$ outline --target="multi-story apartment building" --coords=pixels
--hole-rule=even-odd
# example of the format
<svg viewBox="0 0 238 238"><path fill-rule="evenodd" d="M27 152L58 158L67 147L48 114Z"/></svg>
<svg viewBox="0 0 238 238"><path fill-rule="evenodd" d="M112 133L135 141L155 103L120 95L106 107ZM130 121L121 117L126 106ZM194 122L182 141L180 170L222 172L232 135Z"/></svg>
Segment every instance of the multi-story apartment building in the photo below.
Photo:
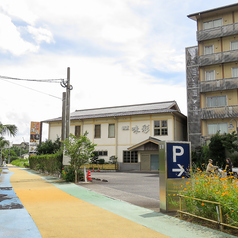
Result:
<svg viewBox="0 0 238 238"><path fill-rule="evenodd" d="M95 150L98 151L99 157L107 162L111 156L116 156L118 159L119 170L141 170L143 171L158 170L159 166L159 149L158 145L160 140L173 141L187 141L187 117L181 113L176 101L169 101L167 102L162 102L132 105L81 110L80 109L70 114L70 133L78 136L84 134L87 130L88 134L87 137L96 145ZM49 124L49 139L54 141L57 137L61 137L62 123L62 117L51 119L43 122ZM70 161L64 160L64 166Z"/></svg>
<svg viewBox="0 0 238 238"><path fill-rule="evenodd" d="M186 48L186 63L187 85L188 129L188 138L192 143L193 149L202 144L218 131L221 133L230 133L237 130L238 116L238 4L234 4L188 15L188 18L197 21L197 37L198 45L193 47Z"/></svg>

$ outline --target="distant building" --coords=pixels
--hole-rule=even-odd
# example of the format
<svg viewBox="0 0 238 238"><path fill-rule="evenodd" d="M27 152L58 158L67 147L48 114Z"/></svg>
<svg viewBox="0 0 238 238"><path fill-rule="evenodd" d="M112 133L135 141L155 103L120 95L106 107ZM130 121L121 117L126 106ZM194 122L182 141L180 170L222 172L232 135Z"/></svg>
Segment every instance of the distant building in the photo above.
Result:
<svg viewBox="0 0 238 238"><path fill-rule="evenodd" d="M29 143L27 142L22 142L19 144L12 144L12 146L24 149L25 150L29 150Z"/></svg>
<svg viewBox="0 0 238 238"><path fill-rule="evenodd" d="M176 101L170 101L168 102L163 102L124 106L100 108L83 110L77 110L70 115L71 122L70 127L70 132L77 136L81 135L87 131L89 139L97 145L95 150L99 152L99 157L109 161L110 157L114 156L118 157L119 170L140 170L145 171L158 170L158 141L162 140L183 141L187 140L187 117L181 113ZM51 119L43 122L49 124L49 137L53 142L57 137L61 137L61 131L62 117ZM64 161L65 165L69 161Z"/></svg>
<svg viewBox="0 0 238 238"><path fill-rule="evenodd" d="M191 141L193 149L209 140L218 130L221 133L230 133L237 128L238 112L238 22L238 3L226 6L217 8L188 15L188 18L197 21L197 37L198 45L193 47L186 48L186 64L187 86L188 128L188 140Z"/></svg>

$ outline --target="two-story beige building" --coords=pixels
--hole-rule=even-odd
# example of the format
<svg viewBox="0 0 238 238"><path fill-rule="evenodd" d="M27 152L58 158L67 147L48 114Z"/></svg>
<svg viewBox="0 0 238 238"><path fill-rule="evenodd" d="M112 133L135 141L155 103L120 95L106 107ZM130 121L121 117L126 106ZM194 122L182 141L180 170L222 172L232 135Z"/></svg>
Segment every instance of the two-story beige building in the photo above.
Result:
<svg viewBox="0 0 238 238"><path fill-rule="evenodd" d="M229 133L236 129L238 120L238 3L188 15L189 18L196 21L197 25L197 37L198 45L186 49L187 85L188 124L188 138L192 144L192 148L199 146L209 139L213 135L219 131L222 133Z"/></svg>
<svg viewBox="0 0 238 238"><path fill-rule="evenodd" d="M78 136L88 132L88 138L97 145L95 149L99 153L99 157L109 161L110 157L114 156L118 157L119 170L140 170L145 171L158 170L159 166L158 151L158 140L175 141L187 141L187 118L180 111L179 107L175 101L169 101L163 102L124 106L100 108L83 110L77 110L70 115L70 133ZM61 137L62 117L44 121L49 124L49 139L54 141L57 137Z"/></svg>

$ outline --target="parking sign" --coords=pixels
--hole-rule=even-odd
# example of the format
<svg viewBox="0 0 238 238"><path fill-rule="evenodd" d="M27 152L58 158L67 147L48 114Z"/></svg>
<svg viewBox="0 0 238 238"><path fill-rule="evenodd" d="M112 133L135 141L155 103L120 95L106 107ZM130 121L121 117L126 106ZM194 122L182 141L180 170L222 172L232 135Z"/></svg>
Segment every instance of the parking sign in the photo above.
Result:
<svg viewBox="0 0 238 238"><path fill-rule="evenodd" d="M185 177L189 177L190 161L190 148L189 144L181 143L167 143L167 179L172 178L172 179Z"/></svg>

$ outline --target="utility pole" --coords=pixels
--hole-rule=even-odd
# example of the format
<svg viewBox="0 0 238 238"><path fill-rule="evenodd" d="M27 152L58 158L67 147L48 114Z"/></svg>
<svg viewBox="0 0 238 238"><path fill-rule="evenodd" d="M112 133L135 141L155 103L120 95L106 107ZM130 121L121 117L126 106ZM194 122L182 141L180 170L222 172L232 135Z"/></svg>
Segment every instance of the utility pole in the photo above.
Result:
<svg viewBox="0 0 238 238"><path fill-rule="evenodd" d="M73 88L71 84L70 86L70 67L68 67L67 70L67 81L65 82L66 81L61 82L61 86L65 88L66 88L66 92L63 93L62 100L62 136L61 140L64 141L64 140L69 138L70 130L70 90L74 89ZM63 165L68 165L70 160L70 158L64 154L63 157Z"/></svg>
<svg viewBox="0 0 238 238"><path fill-rule="evenodd" d="M66 135L66 92L63 92L62 97L62 128L61 137L61 141L63 141L67 138L65 137Z"/></svg>
<svg viewBox="0 0 238 238"><path fill-rule="evenodd" d="M70 86L70 67L68 67L67 70L67 81L65 82L66 81L61 82L61 86L67 89L65 93L63 93L62 112L62 141L69 137L70 131L70 92L73 88L71 84Z"/></svg>
<svg viewBox="0 0 238 238"><path fill-rule="evenodd" d="M70 86L70 69L68 66L67 71L67 80L66 95L66 134L66 138L69 138L70 130L70 89L71 91Z"/></svg>

